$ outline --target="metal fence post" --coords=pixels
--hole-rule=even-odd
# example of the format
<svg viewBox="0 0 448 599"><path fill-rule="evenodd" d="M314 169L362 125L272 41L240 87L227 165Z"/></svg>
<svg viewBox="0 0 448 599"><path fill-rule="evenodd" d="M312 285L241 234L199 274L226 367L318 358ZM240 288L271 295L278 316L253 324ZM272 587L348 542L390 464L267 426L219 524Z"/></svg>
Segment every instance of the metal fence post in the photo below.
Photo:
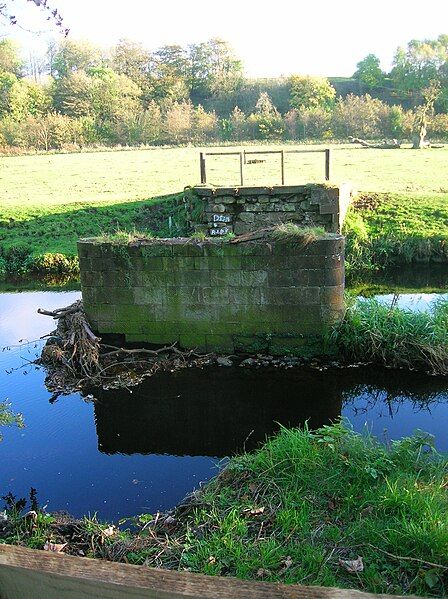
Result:
<svg viewBox="0 0 448 599"><path fill-rule="evenodd" d="M330 149L328 148L326 149L325 150L325 180L328 181L330 180Z"/></svg>
<svg viewBox="0 0 448 599"><path fill-rule="evenodd" d="M200 155L200 170L201 184L205 184L206 182L206 173L205 158L204 153L201 152Z"/></svg>
<svg viewBox="0 0 448 599"><path fill-rule="evenodd" d="M285 185L285 173L284 154L284 150L281 150L281 177L282 185Z"/></svg>
<svg viewBox="0 0 448 599"><path fill-rule="evenodd" d="M244 184L243 171L243 152L241 152L240 155L240 174L241 186L245 185Z"/></svg>

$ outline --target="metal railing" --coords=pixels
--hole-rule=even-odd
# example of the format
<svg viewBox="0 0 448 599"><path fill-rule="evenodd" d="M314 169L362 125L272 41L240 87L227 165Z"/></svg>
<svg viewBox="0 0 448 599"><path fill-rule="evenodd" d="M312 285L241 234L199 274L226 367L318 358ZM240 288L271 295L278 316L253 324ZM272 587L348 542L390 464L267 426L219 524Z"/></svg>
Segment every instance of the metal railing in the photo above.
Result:
<svg viewBox="0 0 448 599"><path fill-rule="evenodd" d="M318 153L325 153L325 180L329 182L331 174L331 150L327 148L325 149L310 149L282 150L248 151L244 150L239 152L200 152L200 172L201 184L207 184L207 179L206 156L239 156L240 178L240 185L244 186L244 167L247 163L247 156L252 155L280 154L280 162L281 184L285 186L285 154Z"/></svg>

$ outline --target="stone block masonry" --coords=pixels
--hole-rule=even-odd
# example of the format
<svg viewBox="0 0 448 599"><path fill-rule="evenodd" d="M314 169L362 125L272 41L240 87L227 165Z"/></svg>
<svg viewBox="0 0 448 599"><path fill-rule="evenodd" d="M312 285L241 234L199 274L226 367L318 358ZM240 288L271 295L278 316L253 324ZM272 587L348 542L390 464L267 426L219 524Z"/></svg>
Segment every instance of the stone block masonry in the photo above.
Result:
<svg viewBox="0 0 448 599"><path fill-rule="evenodd" d="M258 229L268 227L285 222L293 222L302 226L322 226L327 232L340 232L353 192L352 186L348 183L340 186L324 184L314 184L295 186L253 187L238 187L234 188L203 186L194 187L194 192L204 203L203 221L197 224L196 229L201 230L212 236L221 236L229 233L242 234Z"/></svg>
<svg viewBox="0 0 448 599"><path fill-rule="evenodd" d="M90 239L78 241L83 301L87 315L93 327L100 334L122 334L128 343L170 344L176 342L182 347L233 354L237 352L305 355L322 354L324 337L329 327L344 316L344 238L336 234L328 234L303 247L271 239L237 243L221 240L200 242L189 239L147 240L131 244L106 243Z"/></svg>

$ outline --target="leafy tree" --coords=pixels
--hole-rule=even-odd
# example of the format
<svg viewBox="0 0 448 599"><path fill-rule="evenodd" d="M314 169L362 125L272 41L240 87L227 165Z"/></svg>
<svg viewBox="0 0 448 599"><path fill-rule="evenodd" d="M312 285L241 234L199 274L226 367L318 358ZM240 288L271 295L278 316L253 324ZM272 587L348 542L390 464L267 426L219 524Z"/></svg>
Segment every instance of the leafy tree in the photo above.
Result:
<svg viewBox="0 0 448 599"><path fill-rule="evenodd" d="M248 120L254 127L255 136L260 139L267 140L277 139L281 137L284 131L283 121L278 111L272 102L269 96L266 92L262 92L256 105L255 112L251 114Z"/></svg>
<svg viewBox="0 0 448 599"><path fill-rule="evenodd" d="M357 96L353 94L349 94L346 98L339 98L335 107L333 114L333 127L336 134L345 137L349 136L367 138L376 138L380 136L379 121L380 123L380 115L384 105L380 100L372 98L369 94L362 96Z"/></svg>
<svg viewBox="0 0 448 599"><path fill-rule="evenodd" d="M160 100L165 98L176 102L188 99L188 85L189 65L187 53L180 45L168 45L160 48L151 55L151 66L150 70L153 98Z"/></svg>
<svg viewBox="0 0 448 599"><path fill-rule="evenodd" d="M448 35L441 35L435 40L413 40L409 42L406 49L398 48L395 55L391 77L395 87L401 93L412 97L415 102L420 98L422 90L430 85L430 81L438 81L444 87L448 87Z"/></svg>
<svg viewBox="0 0 448 599"><path fill-rule="evenodd" d="M195 141L200 142L205 142L211 140L216 136L218 125L218 120L215 112L206 112L200 104L194 111L192 127L192 131Z"/></svg>
<svg viewBox="0 0 448 599"><path fill-rule="evenodd" d="M8 39L0 40L0 71L4 72L11 73L17 76L21 76L24 64L19 52L19 46L12 40Z"/></svg>
<svg viewBox="0 0 448 599"><path fill-rule="evenodd" d="M242 83L242 63L235 55L233 50L227 42L219 38L215 38L199 44L191 45L189 53L190 67L190 82L191 96L193 100L200 101L210 96L224 94L229 94L235 91Z"/></svg>
<svg viewBox="0 0 448 599"><path fill-rule="evenodd" d="M116 73L127 76L130 79L142 90L147 90L149 83L149 75L151 56L149 52L140 44L129 40L123 39L112 49L111 56L110 66Z"/></svg>
<svg viewBox="0 0 448 599"><path fill-rule="evenodd" d="M230 132L232 139L239 141L244 139L247 131L247 124L246 117L243 111L242 112L237 105L233 110L230 116Z"/></svg>
<svg viewBox="0 0 448 599"><path fill-rule="evenodd" d="M383 72L380 67L380 60L375 54L368 54L364 59L357 63L357 69L353 76L356 79L368 87L378 87L384 84L385 77Z"/></svg>
<svg viewBox="0 0 448 599"><path fill-rule="evenodd" d="M306 76L294 75L289 78L290 94L290 106L299 110L306 109L323 108L321 109L329 110L333 107L336 91L326 78Z"/></svg>
<svg viewBox="0 0 448 599"><path fill-rule="evenodd" d="M39 117L44 115L51 109L51 97L46 88L29 80L21 79L14 83L10 91L9 100L9 112L13 118L19 121L30 115Z"/></svg>
<svg viewBox="0 0 448 599"><path fill-rule="evenodd" d="M107 68L97 73L93 77L93 106L95 117L101 121L114 121L135 116L140 111L141 107L139 99L141 94L141 90L130 78L125 75L120 75Z"/></svg>
<svg viewBox="0 0 448 599"><path fill-rule="evenodd" d="M0 117L8 114L11 108L10 101L11 90L18 81L17 77L14 74L6 72L0 72Z"/></svg>
<svg viewBox="0 0 448 599"><path fill-rule="evenodd" d="M317 107L299 111L298 116L298 122L300 123L303 134L303 138L317 138L319 139L332 137L333 135L331 124L332 115L329 111L321 107Z"/></svg>
<svg viewBox="0 0 448 599"><path fill-rule="evenodd" d="M53 93L53 104L55 109L62 114L73 117L90 116L94 116L94 109L93 104L95 81L85 71L79 70L55 81Z"/></svg>
<svg viewBox="0 0 448 599"><path fill-rule="evenodd" d="M56 78L62 78L78 71L84 71L88 72L92 68L100 66L102 62L102 54L99 48L88 41L82 40L74 41L76 40L67 39L62 42L53 58L52 65L52 69Z"/></svg>
<svg viewBox="0 0 448 599"><path fill-rule="evenodd" d="M194 115L194 109L193 104L189 101L183 101L181 102L176 102L171 105L165 114L164 129L165 141L173 143L180 143L190 141Z"/></svg>

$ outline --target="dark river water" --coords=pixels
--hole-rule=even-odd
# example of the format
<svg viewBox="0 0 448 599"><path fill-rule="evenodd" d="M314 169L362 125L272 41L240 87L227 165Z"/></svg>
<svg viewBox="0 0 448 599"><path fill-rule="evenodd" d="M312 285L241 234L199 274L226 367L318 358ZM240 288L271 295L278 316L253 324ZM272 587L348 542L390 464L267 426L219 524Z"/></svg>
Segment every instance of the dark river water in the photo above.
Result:
<svg viewBox="0 0 448 599"><path fill-rule="evenodd" d="M419 429L432 433L440 450L448 451L448 380L409 372L369 368L352 368L336 370L213 368L203 370L189 369L173 374L159 374L133 390L98 392L95 401L84 400L79 394L59 397L54 403L44 385L45 371L29 363L39 352L43 341L15 347L20 341L37 339L53 329L53 319L35 314L38 307L52 309L68 305L80 296L79 291L25 291L13 292L0 292L0 348L6 347L0 354L0 402L10 402L13 410L24 414L25 428L3 428L0 446L0 496L12 491L17 497L27 496L31 486L37 489L39 501L50 511L66 510L76 516L96 512L100 518L115 520L127 516L171 508L187 494L214 475L227 456L243 449L251 450L282 425L297 426L308 420L313 427L328 423L342 414L359 431L365 427L383 438L397 439ZM425 291L403 295L399 302L414 309L426 309L436 296Z"/></svg>

